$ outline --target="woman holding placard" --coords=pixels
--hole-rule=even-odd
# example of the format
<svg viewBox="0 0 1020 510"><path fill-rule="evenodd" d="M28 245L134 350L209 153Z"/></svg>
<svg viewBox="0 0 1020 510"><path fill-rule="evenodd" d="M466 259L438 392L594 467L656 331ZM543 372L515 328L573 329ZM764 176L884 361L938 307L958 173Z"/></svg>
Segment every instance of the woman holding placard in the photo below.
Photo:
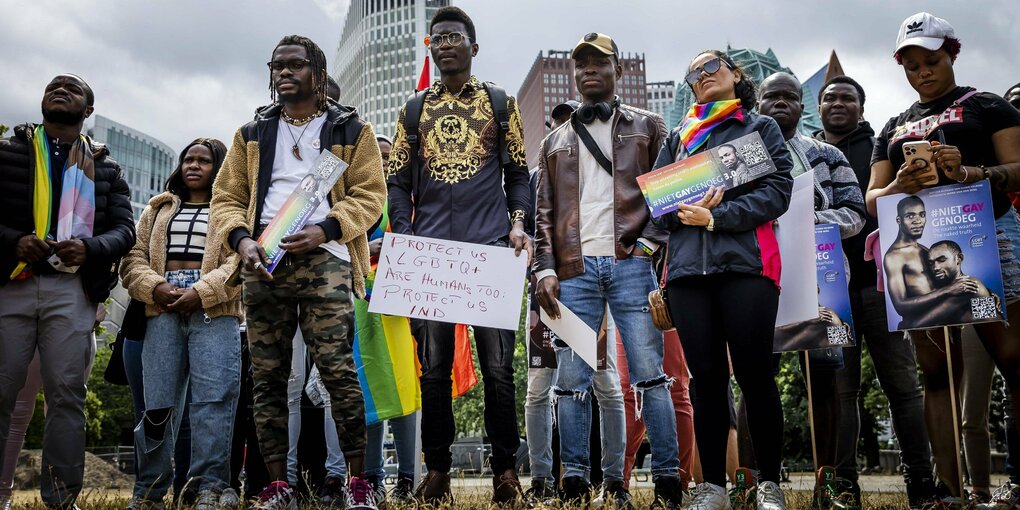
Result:
<svg viewBox="0 0 1020 510"><path fill-rule="evenodd" d="M756 132L777 170L727 190L711 188L703 199L655 220L670 230L667 267L667 294L672 316L697 387L694 404L695 433L705 481L695 490L692 505L700 509L728 509L725 462L729 416L727 390L730 373L727 352L732 360L733 372L748 403L748 417L761 480L754 494L743 494L763 510L786 510L785 498L779 487L784 413L770 363L779 296L780 259L772 222L789 208L793 163L777 122L752 111L756 102L755 86L747 75L726 53L712 49L701 53L691 62L686 79L697 100L679 127L672 131L655 164L657 168L722 146ZM724 157L721 164L730 166Z"/></svg>
<svg viewBox="0 0 1020 510"><path fill-rule="evenodd" d="M902 193L913 194L925 187L977 182L983 179L990 180L1007 314L1013 321L1009 326L1002 322L976 323L975 328L1014 395L1020 388L1020 304L1020 223L1006 193L1020 190L1020 114L1006 101L992 93L978 93L974 88L957 86L953 66L961 48L952 26L945 20L923 12L907 18L901 25L894 57L903 68L908 82L918 94L919 100L887 123L878 136L872 161L872 172L867 198L869 213L876 215L878 197ZM957 445L952 423L948 361L944 351L945 339L942 329L910 331L918 361L925 374L925 411L940 484L937 493L946 502L960 497ZM1011 507L1020 500L1020 480L1011 476L1010 480L992 498ZM962 366L958 342L952 347L954 378L958 384ZM908 163L904 149L912 154L925 154ZM1013 398L1014 413L1020 401Z"/></svg>

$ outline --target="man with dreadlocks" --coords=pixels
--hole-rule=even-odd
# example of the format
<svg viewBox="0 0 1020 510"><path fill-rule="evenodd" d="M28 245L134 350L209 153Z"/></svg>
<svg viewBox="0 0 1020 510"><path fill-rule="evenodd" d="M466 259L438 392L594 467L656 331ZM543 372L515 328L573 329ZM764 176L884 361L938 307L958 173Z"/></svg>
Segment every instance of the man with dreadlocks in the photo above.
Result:
<svg viewBox="0 0 1020 510"><path fill-rule="evenodd" d="M352 293L364 295L364 276L370 268L366 232L380 216L387 189L380 170L382 161L372 128L351 108L327 101L326 59L321 49L310 39L294 35L284 37L274 49L269 66L273 105L238 130L213 188L212 215L228 234L227 245L240 254L242 287L253 376L253 411L261 450L272 482L260 495L254 508L261 510L296 509L296 497L287 482L288 423L287 388L294 333L299 327L332 401L344 403L331 408L351 477L346 494L346 508L375 509L371 487L362 477L366 436L364 404L352 354L353 310ZM302 231L284 238L279 246L287 253L271 275L267 270L268 257L256 239L283 206L285 201L312 168L321 150L329 150L349 165Z"/></svg>

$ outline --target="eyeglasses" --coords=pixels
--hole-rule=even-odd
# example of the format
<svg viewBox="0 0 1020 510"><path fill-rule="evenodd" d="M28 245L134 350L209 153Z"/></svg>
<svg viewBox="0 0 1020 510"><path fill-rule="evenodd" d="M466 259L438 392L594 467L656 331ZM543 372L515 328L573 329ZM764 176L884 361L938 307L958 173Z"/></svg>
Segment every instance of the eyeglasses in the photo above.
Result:
<svg viewBox="0 0 1020 510"><path fill-rule="evenodd" d="M281 72L286 68L295 73L299 72L304 69L304 67L310 64L310 60L306 59L294 59L296 60L284 61L273 61L267 62L267 66L274 72Z"/></svg>
<svg viewBox="0 0 1020 510"><path fill-rule="evenodd" d="M428 38L430 39L429 44L431 48L437 48L442 46L447 43L451 46L459 45L467 36L458 32L452 32L445 34L433 34Z"/></svg>
<svg viewBox="0 0 1020 510"><path fill-rule="evenodd" d="M719 57L706 61L703 65L692 70L686 75L685 80L691 88L697 83L702 80L702 72L712 75L719 71L723 63L725 63L726 67L732 69L733 67L727 62Z"/></svg>

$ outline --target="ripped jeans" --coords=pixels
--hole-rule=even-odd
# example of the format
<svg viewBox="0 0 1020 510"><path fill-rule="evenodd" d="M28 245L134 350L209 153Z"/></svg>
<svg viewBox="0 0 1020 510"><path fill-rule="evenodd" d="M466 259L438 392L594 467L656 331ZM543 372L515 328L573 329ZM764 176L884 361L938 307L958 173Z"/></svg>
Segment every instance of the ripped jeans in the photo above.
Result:
<svg viewBox="0 0 1020 510"><path fill-rule="evenodd" d="M182 413L189 412L192 434L191 464L188 471L189 482L198 489L219 491L229 486L231 437L240 384L240 346L238 318L229 315L208 319L200 309L188 316L168 312L149 319L142 354L145 412L134 431L138 463L133 497L148 500L161 500L171 486L174 477L171 462ZM185 399L190 385L192 401L185 407Z"/></svg>
<svg viewBox="0 0 1020 510"><path fill-rule="evenodd" d="M669 389L671 381L663 372L663 334L653 325L646 296L657 286L650 258L634 257L618 261L613 257L584 256L585 273L560 282L560 301L596 332L604 320L606 303L620 333L629 369L630 381L637 398L637 410L645 423L651 448L651 472L654 478L679 476L678 445L673 404ZM569 348L556 345L558 371L553 393L557 401L557 418L560 431L560 446L564 477L572 476L589 477L589 436L591 425L591 406L589 400L595 371ZM619 440L621 456L626 443L622 436Z"/></svg>

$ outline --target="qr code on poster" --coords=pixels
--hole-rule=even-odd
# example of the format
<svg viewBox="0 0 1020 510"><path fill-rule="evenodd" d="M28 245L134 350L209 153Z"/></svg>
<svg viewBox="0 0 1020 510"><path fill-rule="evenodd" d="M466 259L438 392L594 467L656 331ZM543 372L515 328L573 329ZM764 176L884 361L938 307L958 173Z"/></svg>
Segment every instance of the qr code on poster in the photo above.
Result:
<svg viewBox="0 0 1020 510"><path fill-rule="evenodd" d="M752 141L740 147L740 158L749 166L757 165L766 161L769 159L769 154L760 141Z"/></svg>
<svg viewBox="0 0 1020 510"><path fill-rule="evenodd" d="M971 306L973 318L976 320L991 319L998 317L999 310L996 304L996 296L989 296L987 297L977 297L971 299Z"/></svg>
<svg viewBox="0 0 1020 510"><path fill-rule="evenodd" d="M827 326L827 338L830 346L845 345L850 345L849 333L846 327L841 325L837 326Z"/></svg>

